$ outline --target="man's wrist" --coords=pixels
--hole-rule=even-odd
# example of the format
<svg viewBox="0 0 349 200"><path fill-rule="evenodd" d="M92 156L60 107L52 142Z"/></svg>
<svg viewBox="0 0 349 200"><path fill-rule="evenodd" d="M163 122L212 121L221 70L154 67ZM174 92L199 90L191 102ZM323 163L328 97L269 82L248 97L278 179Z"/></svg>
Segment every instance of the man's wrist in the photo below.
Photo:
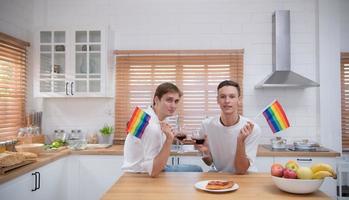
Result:
<svg viewBox="0 0 349 200"><path fill-rule="evenodd" d="M165 141L165 143L172 145L173 141L173 138L166 138Z"/></svg>

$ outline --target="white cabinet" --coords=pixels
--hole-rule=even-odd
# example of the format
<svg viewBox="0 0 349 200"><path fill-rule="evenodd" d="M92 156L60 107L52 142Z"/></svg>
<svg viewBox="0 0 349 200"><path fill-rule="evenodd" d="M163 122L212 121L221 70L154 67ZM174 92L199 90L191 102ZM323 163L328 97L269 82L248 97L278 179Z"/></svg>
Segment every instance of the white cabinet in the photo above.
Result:
<svg viewBox="0 0 349 200"><path fill-rule="evenodd" d="M19 177L4 184L0 185L0 189L1 199L11 200L34 199L40 199L44 200L48 199L53 200L57 200L66 199L66 188L65 163L65 158L58 160ZM35 181L35 176L37 177Z"/></svg>
<svg viewBox="0 0 349 200"><path fill-rule="evenodd" d="M77 29L73 30L65 29L56 29L49 28L40 30L35 39L34 48L35 53L34 60L34 71L35 75L34 82L34 97L103 97L108 96L110 91L107 89L108 79L107 72L108 74L110 69L108 59L107 30L102 28L92 29Z"/></svg>
<svg viewBox="0 0 349 200"><path fill-rule="evenodd" d="M54 162L48 164L43 167L42 167L37 170L34 170L40 172L40 188L36 191L34 192L36 199L48 200L47 199L53 200L57 200L66 199L67 184L66 173L67 169L66 164L66 158L62 158Z"/></svg>
<svg viewBox="0 0 349 200"><path fill-rule="evenodd" d="M86 155L82 156L82 154L79 158L79 165L78 190L79 192L78 199L93 200L100 199L105 192L115 183L122 174L121 167L123 159L123 156L99 155Z"/></svg>
<svg viewBox="0 0 349 200"><path fill-rule="evenodd" d="M254 168L257 172L270 173L270 168L271 166L274 162L274 157L256 157L255 161L253 165L253 170Z"/></svg>
<svg viewBox="0 0 349 200"><path fill-rule="evenodd" d="M298 162L300 166L306 166L310 167L312 164L319 163L326 163L330 165L335 169L336 169L336 158L334 157L274 157L274 162L277 163L284 164L288 162L290 160L294 160ZM328 195L333 199L335 199L337 194L336 193L336 186L337 184L335 179L331 178L325 178L325 180L319 189Z"/></svg>
<svg viewBox="0 0 349 200"><path fill-rule="evenodd" d="M40 31L35 41L38 41L34 43L35 53L35 67L36 71L35 76L35 85L37 88L33 91L43 95L48 94L65 95L67 91L67 83L68 79L67 75L68 58L69 54L67 53L68 49L68 39L67 31L63 30L56 29L51 31L46 30L44 31Z"/></svg>
<svg viewBox="0 0 349 200"><path fill-rule="evenodd" d="M35 189L34 182L34 176L32 176L30 172L26 174L21 176L8 182L4 183L0 185L0 189L1 199L12 200L33 199L34 199L34 193L30 190Z"/></svg>

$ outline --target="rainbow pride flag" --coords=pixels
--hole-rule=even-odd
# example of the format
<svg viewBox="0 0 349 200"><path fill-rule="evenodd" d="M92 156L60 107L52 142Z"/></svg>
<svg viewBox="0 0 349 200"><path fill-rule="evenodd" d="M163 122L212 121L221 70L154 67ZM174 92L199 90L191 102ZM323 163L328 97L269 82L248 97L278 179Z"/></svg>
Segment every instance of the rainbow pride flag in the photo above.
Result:
<svg viewBox="0 0 349 200"><path fill-rule="evenodd" d="M263 114L273 132L274 133L278 132L287 128L291 126L290 125L285 113L280 103L276 100L274 100L263 112Z"/></svg>
<svg viewBox="0 0 349 200"><path fill-rule="evenodd" d="M141 138L143 134L145 129L149 123L150 118L151 118L149 114L148 114L138 107L136 107L132 115L132 116L127 125L127 129L126 130L129 134L133 135L138 138Z"/></svg>

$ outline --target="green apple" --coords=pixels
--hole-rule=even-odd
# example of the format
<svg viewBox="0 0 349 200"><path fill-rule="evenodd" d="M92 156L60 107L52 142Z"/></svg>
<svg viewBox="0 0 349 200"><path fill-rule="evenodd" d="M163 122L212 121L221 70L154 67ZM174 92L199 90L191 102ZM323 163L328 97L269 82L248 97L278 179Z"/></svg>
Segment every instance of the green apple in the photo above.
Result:
<svg viewBox="0 0 349 200"><path fill-rule="evenodd" d="M313 174L312 170L308 167L299 167L297 171L296 170L297 176L300 179L312 179Z"/></svg>
<svg viewBox="0 0 349 200"><path fill-rule="evenodd" d="M287 162L285 166L285 168L289 169L296 172L298 170L299 166L297 162L292 160L291 160Z"/></svg>

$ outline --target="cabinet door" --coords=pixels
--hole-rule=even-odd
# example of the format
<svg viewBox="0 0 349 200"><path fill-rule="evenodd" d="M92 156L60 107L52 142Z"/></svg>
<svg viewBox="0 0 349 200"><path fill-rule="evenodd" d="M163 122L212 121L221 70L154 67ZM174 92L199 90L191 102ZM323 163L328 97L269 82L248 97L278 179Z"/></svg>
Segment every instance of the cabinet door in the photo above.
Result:
<svg viewBox="0 0 349 200"><path fill-rule="evenodd" d="M98 97L107 95L106 86L107 78L106 73L108 62L107 56L106 29L97 28L99 29L59 30L44 30L39 32L34 46L35 50L34 63L35 68L34 89L34 96L43 97Z"/></svg>
<svg viewBox="0 0 349 200"><path fill-rule="evenodd" d="M103 194L118 180L122 173L121 169L122 161L122 156L105 156L99 155L95 156L91 156L85 155L87 156L79 156L79 199L90 200L100 199Z"/></svg>
<svg viewBox="0 0 349 200"><path fill-rule="evenodd" d="M46 200L48 199L52 200L56 200L67 199L67 191L66 184L67 186L66 170L67 172L66 163L66 158L63 158L48 164L34 171L36 171L40 173L40 188L36 191L34 192L35 198L35 199L39 199Z"/></svg>
<svg viewBox="0 0 349 200"><path fill-rule="evenodd" d="M33 178L35 177L30 174L33 172L31 172L5 183L1 184L0 187L0 191L1 199L12 200L35 199L34 198L34 193L36 192L30 191L35 188L34 183L35 179Z"/></svg>
<svg viewBox="0 0 349 200"><path fill-rule="evenodd" d="M74 96L86 96L101 95L104 91L104 81L105 77L104 72L106 67L105 46L104 41L105 36L104 31L100 30L78 30L74 32L74 49L73 53L74 59L74 76L73 80Z"/></svg>
<svg viewBox="0 0 349 200"><path fill-rule="evenodd" d="M274 160L276 163L285 164L290 160L293 160L298 162L300 166L305 166L309 167L314 164L317 163L326 163L330 165L336 170L336 158L334 157L274 157ZM331 197L335 199L336 195L336 186L337 184L335 179L331 178L325 178L325 180L319 189Z"/></svg>
<svg viewBox="0 0 349 200"><path fill-rule="evenodd" d="M65 96L67 89L67 59L67 48L68 50L67 41L67 32L62 30L58 30L54 31L39 31L39 45L38 49L39 55L38 84L39 96Z"/></svg>

